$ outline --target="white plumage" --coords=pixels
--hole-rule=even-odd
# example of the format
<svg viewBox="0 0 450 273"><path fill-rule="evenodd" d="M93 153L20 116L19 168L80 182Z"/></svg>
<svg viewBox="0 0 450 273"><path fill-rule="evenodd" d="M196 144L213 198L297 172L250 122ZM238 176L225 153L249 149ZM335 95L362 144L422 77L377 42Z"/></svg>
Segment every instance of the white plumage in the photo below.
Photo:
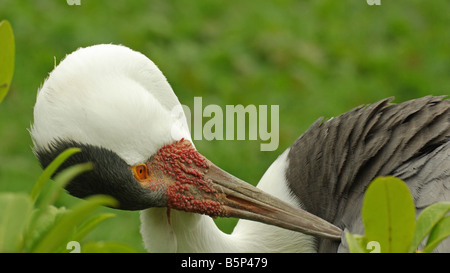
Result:
<svg viewBox="0 0 450 273"><path fill-rule="evenodd" d="M98 45L80 49L66 57L51 73L39 91L34 111L34 124L31 130L35 146L44 147L53 141L55 137L77 140L84 143L106 147L117 153L130 165L143 161L153 154L162 146L177 140L172 138L171 130L179 129L178 137L183 137L190 140L190 134L187 130L186 120L171 115L172 110L179 102L166 79L153 62L143 55L124 46L110 45ZM175 128L178 124L185 125Z"/></svg>

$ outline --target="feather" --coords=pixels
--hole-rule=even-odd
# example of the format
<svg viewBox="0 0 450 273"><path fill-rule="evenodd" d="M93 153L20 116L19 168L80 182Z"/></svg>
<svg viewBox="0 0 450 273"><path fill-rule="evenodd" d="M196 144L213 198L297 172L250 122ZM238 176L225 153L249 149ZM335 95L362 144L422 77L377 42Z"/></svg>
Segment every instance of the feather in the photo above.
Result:
<svg viewBox="0 0 450 273"><path fill-rule="evenodd" d="M290 189L308 211L350 232L363 234L363 230L360 211L365 190L371 181L378 176L394 175L404 179L410 188L419 211L428 205L438 201L450 201L450 101L439 97L429 96L390 106L391 97L370 105L357 107L337 117L324 122L320 119L292 144L288 157L289 163L286 174ZM325 239L318 239L318 251L335 252L340 244ZM450 241L441 247L450 251Z"/></svg>

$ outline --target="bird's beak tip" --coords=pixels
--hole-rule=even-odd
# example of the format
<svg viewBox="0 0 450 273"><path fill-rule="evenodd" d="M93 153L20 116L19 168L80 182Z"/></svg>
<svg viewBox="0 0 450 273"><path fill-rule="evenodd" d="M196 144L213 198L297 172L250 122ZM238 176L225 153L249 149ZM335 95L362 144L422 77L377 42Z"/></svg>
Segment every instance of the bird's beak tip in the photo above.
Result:
<svg viewBox="0 0 450 273"><path fill-rule="evenodd" d="M220 194L220 200L217 200L221 205L225 213L218 216L233 217L252 220L300 232L311 235L337 240L341 239L342 230L329 222L302 209L293 206L229 174L211 163L206 177L214 183L214 187Z"/></svg>

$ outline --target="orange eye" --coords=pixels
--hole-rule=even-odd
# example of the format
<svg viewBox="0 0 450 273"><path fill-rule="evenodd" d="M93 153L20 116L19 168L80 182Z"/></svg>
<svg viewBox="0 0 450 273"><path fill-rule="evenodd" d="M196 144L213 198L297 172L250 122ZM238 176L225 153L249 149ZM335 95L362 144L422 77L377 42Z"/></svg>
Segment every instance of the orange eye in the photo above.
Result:
<svg viewBox="0 0 450 273"><path fill-rule="evenodd" d="M138 164L140 165L133 166L133 170L135 178L140 181L146 180L148 176L147 167L145 164Z"/></svg>

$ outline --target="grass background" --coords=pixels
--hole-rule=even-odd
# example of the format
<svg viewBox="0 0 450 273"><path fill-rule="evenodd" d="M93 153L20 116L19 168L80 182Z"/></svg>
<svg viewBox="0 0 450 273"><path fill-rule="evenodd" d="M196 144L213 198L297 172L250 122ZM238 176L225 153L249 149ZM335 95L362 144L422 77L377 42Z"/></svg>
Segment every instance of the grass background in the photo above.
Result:
<svg viewBox="0 0 450 273"><path fill-rule="evenodd" d="M132 1L81 0L81 6L70 6L64 1L45 0L35 1L0 0L0 18L11 22L16 37L16 66L11 90L0 107L0 191L29 191L42 170L31 151L32 142L27 131L33 119L33 108L37 90L54 66L67 54L81 47L102 43L122 44L143 53L153 60L165 74L182 103L193 107L193 96L202 96L203 104L234 105L280 105L279 137L279 148L272 152L260 152L260 141L195 141L198 150L219 166L246 181L255 184L278 155L285 149L320 116L329 117L335 116L361 104L370 103L389 96L395 96L397 102L426 95L449 95L450 77L450 33L447 28L450 24L449 2L445 0L422 1L418 0L381 1L381 6L369 6L364 0L352 1L321 0L311 1L249 1L136 0ZM115 213L116 217L104 223L89 236L88 240L124 242L140 251L144 251L140 238L138 212L125 212L104 208ZM61 206L70 206L80 201L66 194L56 203ZM230 233L236 220L218 219L218 223L223 230Z"/></svg>

